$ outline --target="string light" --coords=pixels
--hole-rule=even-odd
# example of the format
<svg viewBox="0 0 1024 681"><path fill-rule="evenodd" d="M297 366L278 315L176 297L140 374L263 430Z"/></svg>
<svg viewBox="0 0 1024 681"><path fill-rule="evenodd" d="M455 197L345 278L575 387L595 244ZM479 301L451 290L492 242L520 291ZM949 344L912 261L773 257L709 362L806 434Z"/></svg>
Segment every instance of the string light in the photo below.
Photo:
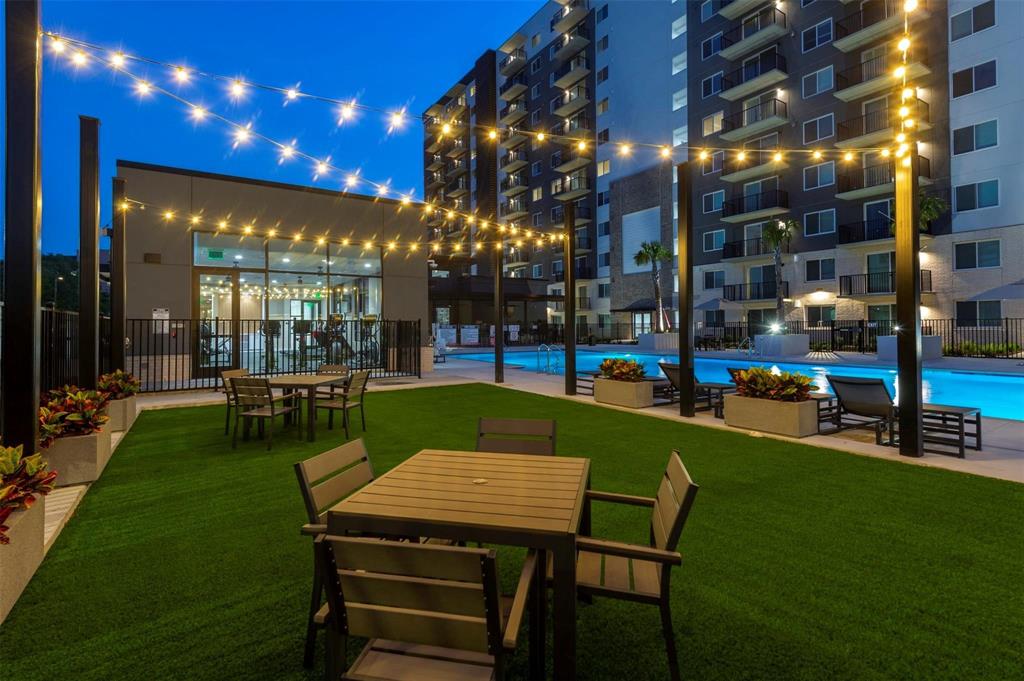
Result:
<svg viewBox="0 0 1024 681"><path fill-rule="evenodd" d="M294 100L298 98L299 94L298 90L295 88L290 88L286 90L285 95L288 100Z"/></svg>
<svg viewBox="0 0 1024 681"><path fill-rule="evenodd" d="M243 96L245 92L245 85L243 81L239 79L235 79L231 84L230 89L230 93L233 98L237 99Z"/></svg>
<svg viewBox="0 0 1024 681"><path fill-rule="evenodd" d="M668 147L662 147L660 153L663 158L669 158L671 155L671 149Z"/></svg>
<svg viewBox="0 0 1024 681"><path fill-rule="evenodd" d="M632 152L632 148L630 144L621 144L619 147L619 153L624 156L629 156Z"/></svg>
<svg viewBox="0 0 1024 681"><path fill-rule="evenodd" d="M492 129L488 133L488 138L492 140L496 139L498 135L497 131Z"/></svg>
<svg viewBox="0 0 1024 681"><path fill-rule="evenodd" d="M81 51L76 51L72 58L72 62L77 66L82 66L86 63L88 59L85 53Z"/></svg>
<svg viewBox="0 0 1024 681"><path fill-rule="evenodd" d="M781 152L776 152L773 157L774 162L780 162L783 160L783 156Z"/></svg>
<svg viewBox="0 0 1024 681"><path fill-rule="evenodd" d="M180 83L184 83L188 81L190 77L188 70L180 66L175 68L175 76L176 80Z"/></svg>
<svg viewBox="0 0 1024 681"><path fill-rule="evenodd" d="M203 107L199 106L193 106L191 109L191 114L194 119L198 121L204 119L206 115L206 111Z"/></svg>
<svg viewBox="0 0 1024 681"><path fill-rule="evenodd" d="M118 51L111 54L110 59L112 65L116 68L121 68L125 65L126 59L122 52Z"/></svg>
<svg viewBox="0 0 1024 681"><path fill-rule="evenodd" d="M61 38L55 36L51 38L51 46L54 53L60 54L64 52L66 46L65 41Z"/></svg>
<svg viewBox="0 0 1024 681"><path fill-rule="evenodd" d="M136 84L136 90L138 94L143 95L147 95L151 93L152 87L147 81L143 80L139 80Z"/></svg>
<svg viewBox="0 0 1024 681"><path fill-rule="evenodd" d="M702 161L707 160L708 156L708 152L705 150L701 150L698 155L700 160Z"/></svg>
<svg viewBox="0 0 1024 681"><path fill-rule="evenodd" d="M540 132L536 134L536 137L537 141L542 142L544 141L546 137L545 133L541 132Z"/></svg>

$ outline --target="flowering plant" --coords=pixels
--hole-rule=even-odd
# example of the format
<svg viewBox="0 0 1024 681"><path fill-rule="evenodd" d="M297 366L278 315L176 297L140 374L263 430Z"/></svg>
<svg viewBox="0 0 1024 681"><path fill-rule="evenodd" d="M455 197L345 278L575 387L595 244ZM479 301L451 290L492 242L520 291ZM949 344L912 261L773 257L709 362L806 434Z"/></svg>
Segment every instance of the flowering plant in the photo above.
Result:
<svg viewBox="0 0 1024 681"><path fill-rule="evenodd" d="M102 393L107 400L117 400L126 398L137 394L141 388L140 382L131 374L119 369L99 377L97 385L98 392Z"/></svg>
<svg viewBox="0 0 1024 681"><path fill-rule="evenodd" d="M48 392L48 400L40 411L40 423L42 427L44 417L51 422L59 418L61 425L60 430L53 433L53 438L90 434L98 430L110 419L104 412L107 400L106 395L96 391L82 390L74 386L66 386ZM44 414L43 409L49 410L50 414ZM54 413L60 416L55 418Z"/></svg>
<svg viewBox="0 0 1024 681"><path fill-rule="evenodd" d="M734 376L734 380L737 386L737 394L741 396L755 398L789 402L802 402L808 400L812 385L812 379L805 375L793 372L782 372L776 373L761 367L750 367L749 369L737 371Z"/></svg>
<svg viewBox="0 0 1024 681"><path fill-rule="evenodd" d="M608 358L603 360L599 368L601 377L605 379L628 382L638 382L643 380L646 374L642 364L634 360Z"/></svg>
<svg viewBox="0 0 1024 681"><path fill-rule="evenodd" d="M47 464L38 453L28 457L23 457L23 447L0 447L0 544L8 544L10 540L6 533L9 528L4 524L8 517L15 511L31 507L36 500L36 495L44 496L53 489L57 471L47 471Z"/></svg>
<svg viewBox="0 0 1024 681"><path fill-rule="evenodd" d="M44 449L50 446L54 440L60 436L64 429L64 414L44 406L39 408L39 446Z"/></svg>

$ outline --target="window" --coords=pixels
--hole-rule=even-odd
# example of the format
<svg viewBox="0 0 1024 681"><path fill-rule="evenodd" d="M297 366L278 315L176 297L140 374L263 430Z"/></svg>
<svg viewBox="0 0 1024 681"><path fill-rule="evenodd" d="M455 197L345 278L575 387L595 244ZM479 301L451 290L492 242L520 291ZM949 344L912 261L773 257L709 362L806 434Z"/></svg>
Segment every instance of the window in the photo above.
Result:
<svg viewBox="0 0 1024 681"><path fill-rule="evenodd" d="M596 49L598 53L602 52L608 49L609 43L609 36L605 35L599 39Z"/></svg>
<svg viewBox="0 0 1024 681"><path fill-rule="evenodd" d="M996 68L996 61L992 60L960 71L954 72L952 76L952 89L954 98L971 94L975 92L995 86L997 81Z"/></svg>
<svg viewBox="0 0 1024 681"><path fill-rule="evenodd" d="M610 294L611 288L609 283L598 283L598 298L609 298Z"/></svg>
<svg viewBox="0 0 1024 681"><path fill-rule="evenodd" d="M535 47L539 45L541 40L541 36L539 33L535 34L531 37L531 47Z"/></svg>
<svg viewBox="0 0 1024 681"><path fill-rule="evenodd" d="M702 119L702 132L703 136L708 136L718 132L722 129L724 117L724 111L718 111Z"/></svg>
<svg viewBox="0 0 1024 681"><path fill-rule="evenodd" d="M725 282L725 274L724 270L706 270L703 274L703 286L704 290L708 290L722 288Z"/></svg>
<svg viewBox="0 0 1024 681"><path fill-rule="evenodd" d="M597 193L597 203L598 207L608 205L610 202L610 195L609 191L601 191Z"/></svg>
<svg viewBox="0 0 1024 681"><path fill-rule="evenodd" d="M562 151L558 150L550 155L549 164L551 168L554 168L562 163Z"/></svg>
<svg viewBox="0 0 1024 681"><path fill-rule="evenodd" d="M997 206L999 202L999 188L997 179L975 183L960 185L955 188L955 211L961 212Z"/></svg>
<svg viewBox="0 0 1024 681"><path fill-rule="evenodd" d="M832 185L835 181L834 161L829 161L824 163L804 168L803 173L804 189L807 190L815 189Z"/></svg>
<svg viewBox="0 0 1024 681"><path fill-rule="evenodd" d="M596 12L596 24L604 20L608 17L608 3L599 8Z"/></svg>
<svg viewBox="0 0 1024 681"><path fill-rule="evenodd" d="M597 234L599 237L604 236L609 236L610 232L610 221L600 221L597 226Z"/></svg>
<svg viewBox="0 0 1024 681"><path fill-rule="evenodd" d="M801 7L805 7L811 4L817 0L801 0Z"/></svg>
<svg viewBox="0 0 1024 681"><path fill-rule="evenodd" d="M604 328L610 328L612 316L608 314L599 313L597 316L598 320L598 326Z"/></svg>
<svg viewBox="0 0 1024 681"><path fill-rule="evenodd" d="M803 127L803 144L809 144L834 136L834 114L830 113L829 114L804 122Z"/></svg>
<svg viewBox="0 0 1024 681"><path fill-rule="evenodd" d="M804 76L802 80L802 97L806 99L831 90L833 86L833 68L831 64L829 66Z"/></svg>
<svg viewBox="0 0 1024 681"><path fill-rule="evenodd" d="M610 252L604 252L598 254L598 267L610 267Z"/></svg>
<svg viewBox="0 0 1024 681"><path fill-rule="evenodd" d="M557 48L557 42L550 44L549 46L548 53L548 57L549 61L554 61L555 57L555 53Z"/></svg>
<svg viewBox="0 0 1024 681"><path fill-rule="evenodd" d="M719 32L701 42L701 52L702 60L705 60L719 53L722 48L722 32Z"/></svg>
<svg viewBox="0 0 1024 681"><path fill-rule="evenodd" d="M672 60L672 75L675 75L687 69L687 54L685 51L674 56Z"/></svg>
<svg viewBox="0 0 1024 681"><path fill-rule="evenodd" d="M722 228L718 230L708 231L703 234L703 248L704 252L721 251L724 243L725 232Z"/></svg>
<svg viewBox="0 0 1024 681"><path fill-rule="evenodd" d="M832 19L829 18L813 26L802 31L801 35L802 39L802 52L806 53L822 45L826 44L832 40L833 30Z"/></svg>
<svg viewBox="0 0 1024 681"><path fill-rule="evenodd" d="M702 161L702 174L705 175L717 172L721 172L724 164L725 152L724 150L714 151L706 160Z"/></svg>
<svg viewBox="0 0 1024 681"><path fill-rule="evenodd" d="M687 94L687 90L685 87L672 94L672 111L676 111L686 106L688 97Z"/></svg>
<svg viewBox="0 0 1024 681"><path fill-rule="evenodd" d="M540 84L534 84L531 89L531 98L534 99L538 98L540 95Z"/></svg>
<svg viewBox="0 0 1024 681"><path fill-rule="evenodd" d="M961 270L1000 267L1000 242L996 240L986 240L982 241L957 243L954 248L955 270Z"/></svg>
<svg viewBox="0 0 1024 681"><path fill-rule="evenodd" d="M606 175L610 172L610 160L602 160L597 163L597 176L600 177Z"/></svg>
<svg viewBox="0 0 1024 681"><path fill-rule="evenodd" d="M702 208L704 214L721 211L724 200L724 190L718 190L713 192L707 193L702 196Z"/></svg>
<svg viewBox="0 0 1024 681"><path fill-rule="evenodd" d="M543 224L543 212L534 212L531 217L533 227L541 227Z"/></svg>
<svg viewBox="0 0 1024 681"><path fill-rule="evenodd" d="M835 321L835 306L806 306L806 321L808 326L815 327L826 326Z"/></svg>
<svg viewBox="0 0 1024 681"><path fill-rule="evenodd" d="M987 301L956 301L956 327L986 327L993 326L997 327L1002 325L1001 301L997 300Z"/></svg>
<svg viewBox="0 0 1024 681"><path fill-rule="evenodd" d="M700 6L700 21L703 23L712 18L715 14L715 10L713 0L705 0Z"/></svg>
<svg viewBox="0 0 1024 681"><path fill-rule="evenodd" d="M997 121L992 120L986 122L958 128L953 131L953 151L954 155L962 154L996 146L998 142Z"/></svg>
<svg viewBox="0 0 1024 681"><path fill-rule="evenodd" d="M596 80L597 84L601 84L607 80L609 76L609 69L607 65L597 72Z"/></svg>
<svg viewBox="0 0 1024 681"><path fill-rule="evenodd" d="M540 161L536 161L531 164L531 175L536 176L540 175L543 169L542 163Z"/></svg>
<svg viewBox="0 0 1024 681"><path fill-rule="evenodd" d="M549 112L552 113L561 105L564 96L556 96L549 101Z"/></svg>
<svg viewBox="0 0 1024 681"><path fill-rule="evenodd" d="M995 25L995 5L994 0L988 0L968 10L952 16L950 20L950 41L955 41L991 27Z"/></svg>
<svg viewBox="0 0 1024 681"><path fill-rule="evenodd" d="M807 282L828 281L835 279L835 262L834 258L824 258L822 259L810 259L805 262L805 279Z"/></svg>
<svg viewBox="0 0 1024 681"><path fill-rule="evenodd" d="M673 40L686 32L686 15L684 15L674 20L671 25L671 37Z"/></svg>
<svg viewBox="0 0 1024 681"><path fill-rule="evenodd" d="M721 71L702 80L701 83L702 98L707 98L719 93L722 88L723 72Z"/></svg>
<svg viewBox="0 0 1024 681"><path fill-rule="evenodd" d="M604 144L609 141L610 137L609 129L606 128L599 131L597 138L597 142L599 146Z"/></svg>
<svg viewBox="0 0 1024 681"><path fill-rule="evenodd" d="M543 197L543 186L539 187L534 187L531 192L531 201L540 201Z"/></svg>
<svg viewBox="0 0 1024 681"><path fill-rule="evenodd" d="M542 62L539 56L531 61L530 66L530 73L533 74L541 70L542 66Z"/></svg>
<svg viewBox="0 0 1024 681"><path fill-rule="evenodd" d="M704 310L704 323L705 327L723 327L725 322L724 317L724 310Z"/></svg>
<svg viewBox="0 0 1024 681"><path fill-rule="evenodd" d="M533 264L531 270L531 274L532 278L538 279L543 278L543 264Z"/></svg>
<svg viewBox="0 0 1024 681"><path fill-rule="evenodd" d="M541 110L538 109L531 112L531 116L530 119L531 125L536 125L540 122L541 116Z"/></svg>
<svg viewBox="0 0 1024 681"><path fill-rule="evenodd" d="M688 131L688 126L684 125L673 130L673 146L679 146L687 143Z"/></svg>
<svg viewBox="0 0 1024 681"><path fill-rule="evenodd" d="M836 228L836 222L835 209L828 209L826 210L816 211L807 213L803 215L804 233L805 236L813 236L834 233Z"/></svg>
<svg viewBox="0 0 1024 681"><path fill-rule="evenodd" d="M598 102L596 109L598 116L607 112L609 107L609 102L608 98L604 98Z"/></svg>

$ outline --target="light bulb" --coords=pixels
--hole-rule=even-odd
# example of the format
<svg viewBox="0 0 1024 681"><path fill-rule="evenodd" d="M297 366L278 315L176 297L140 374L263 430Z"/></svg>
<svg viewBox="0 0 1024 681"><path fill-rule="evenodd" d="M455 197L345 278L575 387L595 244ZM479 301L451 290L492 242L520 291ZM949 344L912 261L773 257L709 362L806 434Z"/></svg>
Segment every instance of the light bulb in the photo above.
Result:
<svg viewBox="0 0 1024 681"><path fill-rule="evenodd" d="M904 8L905 12L909 13L915 11L918 6L918 0L905 0L904 4Z"/></svg>
<svg viewBox="0 0 1024 681"><path fill-rule="evenodd" d="M152 89L150 85L147 81L141 80L136 83L136 91L141 95L148 95Z"/></svg>
<svg viewBox="0 0 1024 681"><path fill-rule="evenodd" d="M188 71L183 67L179 66L175 68L175 78L179 83L183 83L188 81L190 76Z"/></svg>
<svg viewBox="0 0 1024 681"><path fill-rule="evenodd" d="M577 146L580 151L584 151L587 147L586 142L582 140L578 142Z"/></svg>
<svg viewBox="0 0 1024 681"><path fill-rule="evenodd" d="M174 218L174 213L175 212L167 210L163 214L164 219L169 221L170 220Z"/></svg>
<svg viewBox="0 0 1024 681"><path fill-rule="evenodd" d="M398 129L404 126L405 121L405 117L404 112L400 111L396 111L391 114L390 119L390 127L393 129Z"/></svg>
<svg viewBox="0 0 1024 681"><path fill-rule="evenodd" d="M903 78L906 72L906 68L901 65L895 69L894 73L894 77L898 79Z"/></svg>
<svg viewBox="0 0 1024 681"><path fill-rule="evenodd" d="M243 82L239 79L235 79L232 83L230 87L230 92L233 98L237 98L243 95L245 90L245 86Z"/></svg>
<svg viewBox="0 0 1024 681"><path fill-rule="evenodd" d="M817 160L821 159L823 155L821 151L819 150L815 150L812 154L813 158Z"/></svg>
<svg viewBox="0 0 1024 681"><path fill-rule="evenodd" d="M700 160L706 160L708 157L708 152L704 150L701 150L698 155Z"/></svg>
<svg viewBox="0 0 1024 681"><path fill-rule="evenodd" d="M316 165L316 171L318 175L323 175L328 172L328 168L327 164L323 161L318 161Z"/></svg>
<svg viewBox="0 0 1024 681"><path fill-rule="evenodd" d="M121 52L115 52L111 55L110 60L111 64L116 68L120 68L124 66L126 61L124 54Z"/></svg>
<svg viewBox="0 0 1024 681"><path fill-rule="evenodd" d="M451 131L451 127L449 124L445 123L442 127L442 133L445 134L449 134Z"/></svg>
<svg viewBox="0 0 1024 681"><path fill-rule="evenodd" d="M191 113L192 117L196 120L202 120L206 116L206 112L204 108L200 106L192 106Z"/></svg>
<svg viewBox="0 0 1024 681"><path fill-rule="evenodd" d="M497 138L497 131L493 130L489 130L488 135L489 139L493 140Z"/></svg>
<svg viewBox="0 0 1024 681"><path fill-rule="evenodd" d="M72 61L74 65L79 67L84 65L88 61L87 56L84 52L80 51L76 51L72 57Z"/></svg>
<svg viewBox="0 0 1024 681"><path fill-rule="evenodd" d="M289 100L293 100L297 98L299 94L296 88L290 88L286 90L286 98Z"/></svg>
<svg viewBox="0 0 1024 681"><path fill-rule="evenodd" d="M628 144L623 144L619 146L619 151L621 155L629 155L631 152L631 146Z"/></svg>
<svg viewBox="0 0 1024 681"><path fill-rule="evenodd" d="M671 156L671 151L669 147L662 147L661 151L660 153L663 158L667 158Z"/></svg>
<svg viewBox="0 0 1024 681"><path fill-rule="evenodd" d="M776 152L773 157L774 162L781 162L783 158L783 156L781 152Z"/></svg>
<svg viewBox="0 0 1024 681"><path fill-rule="evenodd" d="M541 132L536 134L536 139L539 141L544 141L546 137L545 133Z"/></svg>
<svg viewBox="0 0 1024 681"><path fill-rule="evenodd" d="M844 161L848 162L853 160L854 156L852 152L846 151L843 157Z"/></svg>
<svg viewBox="0 0 1024 681"><path fill-rule="evenodd" d="M741 151L739 152L738 152L736 156L737 160L742 162L746 159L746 155L745 152Z"/></svg>
<svg viewBox="0 0 1024 681"><path fill-rule="evenodd" d="M62 38L56 36L52 38L51 45L54 52L58 54L63 53L66 47L65 42Z"/></svg>
<svg viewBox="0 0 1024 681"><path fill-rule="evenodd" d="M904 37L899 40L898 45L899 50L904 52L908 50L910 46L910 41L908 37Z"/></svg>
<svg viewBox="0 0 1024 681"><path fill-rule="evenodd" d="M281 149L281 156L286 159L290 158L294 155L296 150L293 145L287 144L289 145L284 145Z"/></svg>

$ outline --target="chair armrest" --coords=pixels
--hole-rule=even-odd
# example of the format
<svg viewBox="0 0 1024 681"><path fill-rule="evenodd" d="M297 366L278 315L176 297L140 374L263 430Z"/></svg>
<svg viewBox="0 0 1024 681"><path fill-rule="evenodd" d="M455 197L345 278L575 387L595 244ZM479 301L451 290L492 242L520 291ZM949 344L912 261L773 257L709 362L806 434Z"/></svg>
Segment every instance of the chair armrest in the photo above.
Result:
<svg viewBox="0 0 1024 681"><path fill-rule="evenodd" d="M641 560L652 561L674 565L681 565L682 557L678 552L670 551L613 541L596 539L578 536L576 540L576 549L607 555L619 556Z"/></svg>
<svg viewBox="0 0 1024 681"><path fill-rule="evenodd" d="M518 635L522 622L535 572L537 568L538 558L536 551L530 550L527 555L515 592L512 605L505 627L503 638L503 646L507 651L516 649Z"/></svg>
<svg viewBox="0 0 1024 681"><path fill-rule="evenodd" d="M653 507L656 500L652 498L593 490L586 490L586 497L587 499L604 501L632 505Z"/></svg>
<svg viewBox="0 0 1024 681"><path fill-rule="evenodd" d="M293 401L297 399L300 399L304 396L297 392L292 392L292 393L277 395L272 397L273 402L280 402Z"/></svg>
<svg viewBox="0 0 1024 681"><path fill-rule="evenodd" d="M301 532L302 535L311 536L316 536L327 533L327 524L307 524L302 525Z"/></svg>

